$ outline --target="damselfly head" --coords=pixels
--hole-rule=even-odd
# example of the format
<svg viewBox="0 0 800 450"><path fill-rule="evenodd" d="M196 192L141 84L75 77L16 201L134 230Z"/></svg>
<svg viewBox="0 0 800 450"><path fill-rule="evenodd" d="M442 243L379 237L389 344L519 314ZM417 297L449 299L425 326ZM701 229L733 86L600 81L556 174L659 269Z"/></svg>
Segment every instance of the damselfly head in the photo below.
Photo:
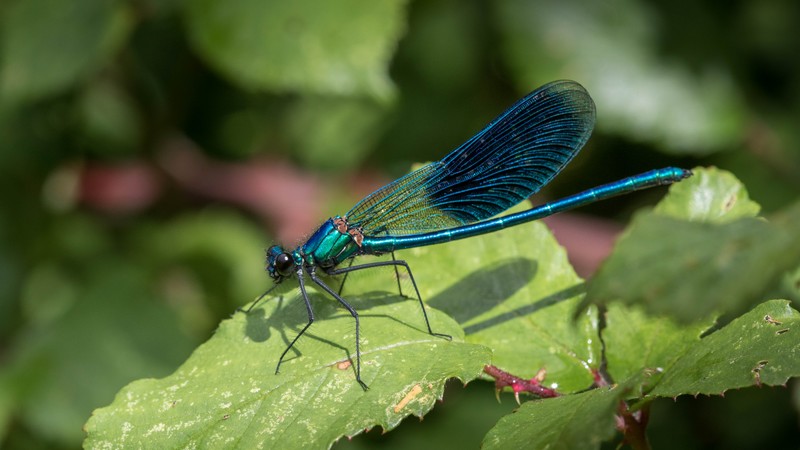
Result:
<svg viewBox="0 0 800 450"><path fill-rule="evenodd" d="M280 282L283 278L290 276L293 273L295 265L291 254L287 253L281 246L275 245L266 250L266 269L270 277Z"/></svg>

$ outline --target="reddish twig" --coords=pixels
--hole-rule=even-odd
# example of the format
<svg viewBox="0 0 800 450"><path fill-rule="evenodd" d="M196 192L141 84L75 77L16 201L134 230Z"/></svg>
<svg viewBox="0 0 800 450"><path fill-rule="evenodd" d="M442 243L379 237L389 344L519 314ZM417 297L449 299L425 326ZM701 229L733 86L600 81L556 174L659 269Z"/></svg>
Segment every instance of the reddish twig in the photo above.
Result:
<svg viewBox="0 0 800 450"><path fill-rule="evenodd" d="M545 369L540 369L534 378L526 379L513 375L498 368L492 365L486 365L483 370L487 374L495 379L495 386L497 395L504 387L510 387L514 393L515 398L518 404L520 403L519 398L519 393L526 392L541 398L550 398L560 396L555 390L540 385L544 380L546 373Z"/></svg>

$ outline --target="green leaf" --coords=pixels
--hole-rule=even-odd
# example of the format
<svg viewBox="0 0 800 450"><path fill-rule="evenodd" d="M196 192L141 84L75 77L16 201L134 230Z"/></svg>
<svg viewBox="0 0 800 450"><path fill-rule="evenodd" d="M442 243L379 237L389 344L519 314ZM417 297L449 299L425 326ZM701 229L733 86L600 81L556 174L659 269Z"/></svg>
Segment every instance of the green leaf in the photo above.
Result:
<svg viewBox="0 0 800 450"><path fill-rule="evenodd" d="M163 223L153 227L144 227L136 240L137 247L145 249L160 263L189 260L194 257L203 263L218 262L214 269L219 271L219 266L224 267L224 272L215 274L218 278L213 278L207 289L212 291L224 287L231 290L230 296L237 299L250 298L260 289L263 293L263 287L272 282L263 270L263 253L260 249L264 243L264 236L253 223L242 218L239 214L220 208L208 208L196 214L186 214L167 223Z"/></svg>
<svg viewBox="0 0 800 450"><path fill-rule="evenodd" d="M486 436L482 444L482 449L538 448L569 449L598 449L601 443L612 437L615 432L614 414L618 404L625 392L621 387L596 389L586 392L549 399L525 402L515 413L502 418Z"/></svg>
<svg viewBox="0 0 800 450"><path fill-rule="evenodd" d="M0 442L5 442L8 431L12 422L13 412L17 406L19 394L16 386L11 374L7 371L0 370Z"/></svg>
<svg viewBox="0 0 800 450"><path fill-rule="evenodd" d="M78 118L81 123L82 143L97 154L107 157L117 157L129 155L137 150L142 140L141 130L142 122L135 107L133 100L121 86L110 81L105 80L88 85L80 99L78 107Z"/></svg>
<svg viewBox="0 0 800 450"><path fill-rule="evenodd" d="M652 400L657 397L675 397L681 395L719 395L727 390L755 385L785 385L789 378L800 376L800 361L795 354L800 347L800 313L791 308L788 301L774 300L762 304L719 330L705 336L700 336L711 323L682 326L666 318L647 317L642 311L615 304L609 305L603 336L608 360L608 371L615 380L623 380L621 385L611 389L603 388L556 398L527 402L514 414L505 417L487 435L483 444L484 448L596 448L614 434L614 417L620 400L633 397ZM635 385L640 392L631 395L631 389Z"/></svg>
<svg viewBox="0 0 800 450"><path fill-rule="evenodd" d="M789 378L800 376L800 359L796 356L800 347L800 313L790 307L790 302L783 300L773 300L764 303L715 332L696 341L691 345L673 350L681 356L669 367L664 368L664 375L648 395L652 396L673 397L684 394L723 394L726 390L756 385L785 385Z"/></svg>
<svg viewBox="0 0 800 450"><path fill-rule="evenodd" d="M379 133L386 111L376 104L362 99L319 97L307 97L295 103L287 115L287 131L298 154L308 166L326 169L346 169L356 167L372 148L379 137Z"/></svg>
<svg viewBox="0 0 800 450"><path fill-rule="evenodd" d="M503 39L502 50L520 89L527 91L550 80L563 78L576 79L584 85L595 99L598 109L598 127L601 131L623 134L634 139L658 143L666 150L677 153L709 153L738 143L744 129L745 111L733 81L723 68L709 68L699 76L683 63L664 59L655 16L648 11L646 3L633 0L617 0L587 3L579 0L557 0L530 2L523 0L496 2L498 29Z"/></svg>
<svg viewBox="0 0 800 450"><path fill-rule="evenodd" d="M738 194L731 196L730 183L713 181L715 173L698 170L699 179L685 181L689 189L675 187L664 202L672 205L661 210L708 220L712 223L683 222L654 213L639 214L617 243L613 253L604 263L589 285L587 302L607 301L619 299L627 303L642 302L651 312L666 313L685 321L706 317L715 312L742 312L767 291L776 286L781 276L800 262L800 232L796 225L800 218L800 202L784 211L773 223L746 217L725 224L720 222L752 213L755 208ZM672 199L673 191L689 203L683 208L676 207L677 201ZM688 201L701 197L703 201Z"/></svg>
<svg viewBox="0 0 800 450"><path fill-rule="evenodd" d="M670 368L685 351L699 340L703 332L713 326L714 321L710 320L690 325L679 324L667 317L653 317L648 315L639 307L627 307L615 302L608 306L606 314L606 327L603 332L603 340L606 348L607 370L614 381L633 380L638 378L646 385L638 387L642 394L646 393L657 380L659 375ZM640 376L644 371L645 377Z"/></svg>
<svg viewBox="0 0 800 450"><path fill-rule="evenodd" d="M719 395L730 389L746 387L756 384L779 385L785 384L788 378L800 375L800 361L793 355L800 346L800 333L796 333L800 320L800 314L790 307L790 302L783 300L772 300L762 304L718 330L706 335L711 323L682 326L668 318L647 316L639 309L610 304L607 314L607 327L603 334L608 362L608 371L615 380L632 380L645 373L640 393L646 398L704 394Z"/></svg>
<svg viewBox="0 0 800 450"><path fill-rule="evenodd" d="M61 92L77 84L103 65L123 44L133 25L133 16L125 1L92 0L77 2L54 0L18 0L11 3L3 15L4 20L0 26L0 54L2 58L0 65L0 96L10 102L34 100Z"/></svg>
<svg viewBox="0 0 800 450"><path fill-rule="evenodd" d="M329 299L310 291L318 320L287 356L279 374L274 374L274 366L287 344L305 323L306 315L301 299L288 297L272 298L248 314L238 313L222 323L213 337L199 348L173 375L159 380L147 379L134 382L122 390L110 406L96 410L86 426L88 437L83 445L93 448L108 446L113 448L146 446L155 448L236 446L244 448L326 448L342 436L351 436L377 425L389 430L410 414L422 416L441 398L446 380L454 376L466 381L476 377L490 358L490 350L482 346L460 342L461 333L456 323L433 308L428 309L432 327L438 331L453 334L453 341L432 336L424 329L418 304L405 298L389 295L347 299L361 312L362 376L371 389L364 391L356 382L351 361L355 331L352 317Z"/></svg>
<svg viewBox="0 0 800 450"><path fill-rule="evenodd" d="M713 167L708 168L694 168L692 177L682 182L674 184L670 187L669 194L655 207L654 211L663 215L695 222L716 223L728 222L741 218L757 216L760 210L760 205L750 200L746 188L732 173Z"/></svg>
<svg viewBox="0 0 800 450"><path fill-rule="evenodd" d="M488 346L493 349L493 364L520 377L532 378L541 367L547 370L547 385L562 392L572 392L584 389L593 383L591 370L598 368L601 352L597 328L596 310L590 309L575 321L571 320L583 292L583 282L575 273L567 259L566 253L543 223L536 222L461 241L398 252L398 258L407 260L412 269L423 298L431 305L446 312L456 319L465 330L467 341ZM510 212L530 207L527 202Z"/></svg>
<svg viewBox="0 0 800 450"><path fill-rule="evenodd" d="M633 387L635 392L625 396L634 404L629 410L638 410L658 397L674 398L680 395L722 395L728 390L757 385L785 385L788 379L800 375L800 363L795 354L800 347L800 336L796 331L800 314L791 308L789 301L773 300L764 303L720 329L711 331L712 321L685 326L665 317L649 317L639 308L626 307L617 303L609 305L606 315L606 327L603 332L607 361L607 371L615 382L622 380L623 385Z"/></svg>
<svg viewBox="0 0 800 450"><path fill-rule="evenodd" d="M800 237L783 229L757 219L746 219L718 226L714 225L683 222L651 214L636 217L628 234L621 238L610 258L606 260L589 287L588 301L620 299L628 303L643 302L651 312L666 313L685 321L703 318L714 312L734 312L744 310L755 299L771 288L785 271L797 264L800 253Z"/></svg>
<svg viewBox="0 0 800 450"><path fill-rule="evenodd" d="M278 376L271 369L288 343L306 322L306 311L295 289L281 300L272 300L246 317L240 313L222 324L213 338L201 347L175 374L164 380L141 380L123 390L111 406L98 410L87 425L91 433L86 445L134 445L151 429L150 437L163 435L189 421L191 425L171 437L184 445L215 442L216 436L236 437L244 447L258 444L287 445L279 436L292 436L298 446L326 446L343 435L352 435L377 424L389 430L408 414L423 415L441 393L444 379L454 376L467 380L476 377L490 360L490 347L496 353L491 362L517 374L533 376L540 367L547 368L550 385L569 392L589 387L600 353L596 319L589 313L574 323L570 318L581 293L580 281L567 262L566 255L543 224L535 223L471 239L397 253L397 258L408 260L423 297L432 307L448 309L467 330L466 344L456 340L463 335L455 321L429 307L432 329L457 337L453 343L427 334L418 305L413 299L374 293L395 288L397 282L380 277L381 270L354 272L346 281L343 295L360 313L364 362L361 375L370 388L365 394L354 380L353 367L346 362L354 351L353 318L328 297L312 295L316 321L284 363ZM135 400L141 406L126 412L126 405ZM131 423L124 440L120 441L124 423ZM170 392L168 386L187 386ZM405 293L409 281L402 275ZM275 428L272 436L261 433ZM224 391L230 400L219 399ZM403 406L404 397L414 400Z"/></svg>
<svg viewBox="0 0 800 450"><path fill-rule="evenodd" d="M253 89L323 94L364 95L384 100L392 95L393 87L388 74L388 65L397 43L405 28L405 0L366 2L355 0L334 0L322 2L307 0L288 2L248 0L221 2L210 0L190 0L185 3L186 21L191 42L198 53L227 77L245 87Z"/></svg>
<svg viewBox="0 0 800 450"><path fill-rule="evenodd" d="M788 298L793 300L797 303L800 303L800 265L798 267L784 275L782 282L782 289Z"/></svg>

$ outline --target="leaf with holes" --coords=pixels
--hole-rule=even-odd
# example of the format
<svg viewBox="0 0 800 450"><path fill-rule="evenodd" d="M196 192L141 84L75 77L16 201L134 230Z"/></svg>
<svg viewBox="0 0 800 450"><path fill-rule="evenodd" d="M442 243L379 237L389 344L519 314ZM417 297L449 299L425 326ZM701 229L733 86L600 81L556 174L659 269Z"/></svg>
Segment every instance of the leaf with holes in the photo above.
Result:
<svg viewBox="0 0 800 450"><path fill-rule="evenodd" d="M718 330L702 336L711 327L711 323L682 326L667 318L645 316L641 311L617 304L610 305L607 315L607 328L604 333L608 360L608 372L614 380L632 379L644 373L640 389L643 398L652 398L656 396L673 397L680 395L719 395L727 390L762 384L771 385L782 385L791 377L800 376L800 361L795 354L800 347L800 313L791 308L789 302L784 300L773 300L764 303Z"/></svg>
<svg viewBox="0 0 800 450"><path fill-rule="evenodd" d="M689 346L672 349L679 357L669 367L665 367L663 376L649 393L650 396L673 397L684 394L723 394L726 390L756 385L784 385L790 377L800 376L800 359L797 354L800 349L800 313L790 307L790 302L783 300L772 300L762 304L713 333L695 341Z"/></svg>
<svg viewBox="0 0 800 450"><path fill-rule="evenodd" d="M685 326L665 318L648 317L640 311L617 303L609 305L603 334L608 361L607 372L618 384L611 388L601 388L557 398L531 401L523 404L515 413L502 419L485 437L482 448L597 448L615 434L615 415L621 412L630 417L637 410L656 398L691 394L721 395L727 390L757 385L785 385L789 378L800 376L800 361L796 354L800 346L800 313L790 307L788 301L774 300L762 304L713 333L700 337L710 323ZM624 399L634 406L630 409L621 403Z"/></svg>

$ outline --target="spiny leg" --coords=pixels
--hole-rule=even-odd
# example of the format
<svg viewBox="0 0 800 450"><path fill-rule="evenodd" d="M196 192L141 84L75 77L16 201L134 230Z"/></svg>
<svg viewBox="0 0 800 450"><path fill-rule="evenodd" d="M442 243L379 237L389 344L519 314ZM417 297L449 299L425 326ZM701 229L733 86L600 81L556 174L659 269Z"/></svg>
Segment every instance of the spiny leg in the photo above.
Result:
<svg viewBox="0 0 800 450"><path fill-rule="evenodd" d="M329 275L347 274L349 272L383 266L394 266L397 271L397 266L401 266L405 267L413 286L422 311L423 315L429 334L442 337L452 340L452 336L446 334L434 332L430 325L426 310L411 270L406 261L393 259L392 261L381 261L352 266L346 268L332 269L325 272Z"/></svg>
<svg viewBox="0 0 800 450"><path fill-rule="evenodd" d="M316 276L313 267L308 273L311 279L324 290L332 296L350 312L355 321L355 338L356 360L356 380L361 385L364 390L368 390L368 386L362 381L360 374L361 359L360 344L360 325L358 313L356 311L351 305Z"/></svg>
<svg viewBox="0 0 800 450"><path fill-rule="evenodd" d="M314 321L314 314L305 287L302 268L298 268L297 273L301 294L305 303L308 315L308 322L291 342L281 355L277 364L275 373L277 374L284 358L288 352L311 325Z"/></svg>
<svg viewBox="0 0 800 450"><path fill-rule="evenodd" d="M400 296L404 296L402 288L400 281L400 277L396 262L397 260L394 252L391 252L392 260L394 262L394 269L397 283L398 291ZM349 273L349 271L345 271L343 279L338 290L338 294L342 296L343 289ZM354 258L350 258L348 264L347 269L351 268L355 260Z"/></svg>

